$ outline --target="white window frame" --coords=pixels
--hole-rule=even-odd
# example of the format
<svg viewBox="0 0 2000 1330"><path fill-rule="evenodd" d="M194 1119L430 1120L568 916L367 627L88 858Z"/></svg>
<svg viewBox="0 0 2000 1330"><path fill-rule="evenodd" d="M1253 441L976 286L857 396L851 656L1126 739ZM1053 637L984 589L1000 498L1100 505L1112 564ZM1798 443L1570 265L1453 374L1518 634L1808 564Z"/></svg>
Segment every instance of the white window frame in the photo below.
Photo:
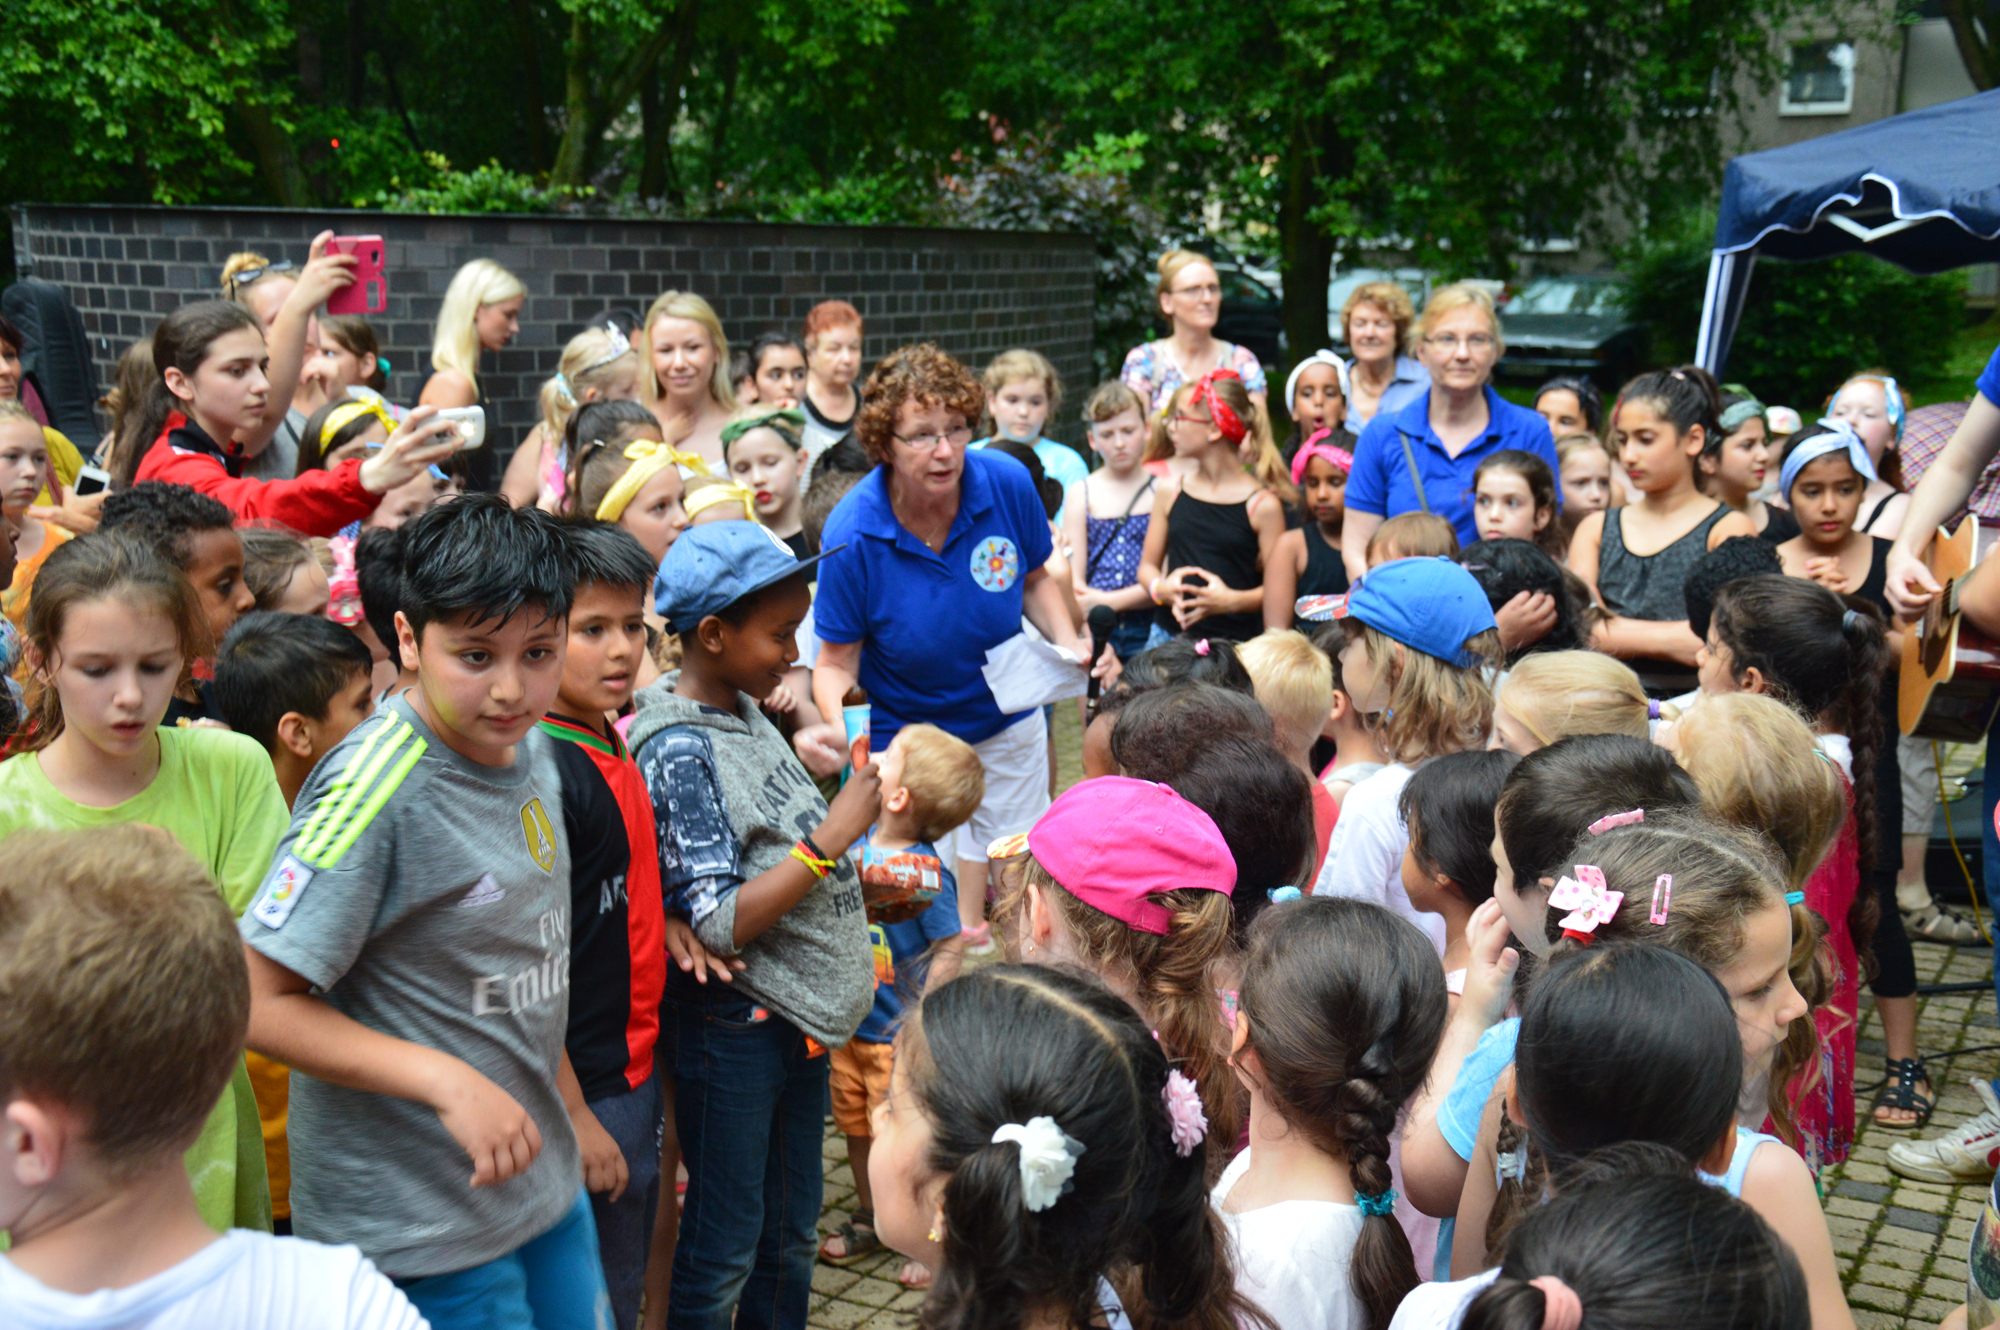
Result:
<svg viewBox="0 0 2000 1330"><path fill-rule="evenodd" d="M1837 101L1794 102L1791 98L1791 72L1789 66L1780 85L1780 115L1790 117L1819 116L1844 116L1852 113L1854 99L1856 50L1853 42L1845 38L1836 38L1828 40L1799 42L1792 43L1790 49L1794 56L1802 47L1827 46L1831 55L1842 47L1846 48L1846 72L1844 97Z"/></svg>

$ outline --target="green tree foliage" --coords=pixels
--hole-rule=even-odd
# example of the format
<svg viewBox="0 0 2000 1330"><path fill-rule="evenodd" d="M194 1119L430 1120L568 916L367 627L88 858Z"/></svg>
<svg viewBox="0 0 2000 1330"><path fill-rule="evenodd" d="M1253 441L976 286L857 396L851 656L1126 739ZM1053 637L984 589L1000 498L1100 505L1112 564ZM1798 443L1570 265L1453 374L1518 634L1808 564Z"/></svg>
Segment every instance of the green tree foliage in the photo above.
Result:
<svg viewBox="0 0 2000 1330"><path fill-rule="evenodd" d="M1503 277L1524 241L1592 233L1597 222L1661 216L1714 188L1736 88L1771 78L1775 30L1818 0L1508 0L1480 6L1425 0L1182 0L1167 11L1119 0L100 0L16 0L0 30L0 200L98 198L491 209L536 206L667 216L1086 227L1099 236L1106 296L1134 300L1131 273L1164 236L1196 240L1220 214L1236 242L1280 250L1292 345L1316 345L1323 335L1325 280L1333 258L1386 241L1437 267ZM1144 322L1149 310L1116 309L1111 319Z"/></svg>
<svg viewBox="0 0 2000 1330"><path fill-rule="evenodd" d="M1868 366L1886 366L1907 382L1940 378L1965 315L1963 275L1919 276L1872 257L1858 254L1805 263L1760 260L1754 267L1742 317L1727 363L1725 377L1751 385L1767 400L1793 405L1808 416L1847 375ZM1625 260L1629 312L1651 327L1653 358L1663 364L1690 360L1704 296L1715 222L1714 212L1687 209L1654 239L1636 245Z"/></svg>

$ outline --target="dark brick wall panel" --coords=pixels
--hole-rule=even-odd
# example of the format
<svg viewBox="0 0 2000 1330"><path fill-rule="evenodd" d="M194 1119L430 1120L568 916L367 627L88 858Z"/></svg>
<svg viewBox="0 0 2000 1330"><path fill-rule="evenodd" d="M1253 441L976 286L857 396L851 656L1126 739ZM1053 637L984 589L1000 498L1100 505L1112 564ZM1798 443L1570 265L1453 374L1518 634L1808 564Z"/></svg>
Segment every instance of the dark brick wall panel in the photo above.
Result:
<svg viewBox="0 0 2000 1330"><path fill-rule="evenodd" d="M387 311L371 320L392 364L391 398L413 403L428 373L430 328L452 274L467 260L488 256L514 271L530 293L519 337L503 360L489 356L482 378L499 450L508 452L535 423L539 385L556 371L562 345L593 316L613 304L640 312L664 289L693 290L715 305L733 346L768 330L799 332L809 307L823 299L848 299L866 319L865 361L870 365L898 344L932 339L977 370L997 352L1020 345L1040 350L1055 363L1069 392L1064 421L1052 422L1051 435L1079 443L1075 409L1090 388L1094 251L1088 235L881 227L850 228L746 223L684 223L554 217L409 215L303 210L28 204L14 208L16 270L66 287L92 339L102 388L108 388L118 355L182 302L214 295L226 255L243 248L302 263L310 238L321 230L384 236L390 289Z"/></svg>

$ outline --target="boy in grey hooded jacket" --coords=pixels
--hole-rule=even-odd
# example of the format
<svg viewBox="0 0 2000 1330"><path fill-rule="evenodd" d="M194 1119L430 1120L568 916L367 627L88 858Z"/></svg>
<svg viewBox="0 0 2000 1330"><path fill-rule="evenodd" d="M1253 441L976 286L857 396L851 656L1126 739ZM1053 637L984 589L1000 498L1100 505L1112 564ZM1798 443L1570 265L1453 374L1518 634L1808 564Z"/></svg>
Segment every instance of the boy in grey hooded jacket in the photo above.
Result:
<svg viewBox="0 0 2000 1330"><path fill-rule="evenodd" d="M829 808L786 741L758 708L797 656L795 633L810 604L805 568L782 542L757 523L720 522L689 529L670 548L655 582L655 605L683 642L683 668L643 692L629 738L654 807L665 908L686 917L709 950L745 963L730 983L702 983L670 965L661 1046L674 1039L675 1121L689 1180L668 1305L669 1330L803 1330L809 1301L822 1187L821 1143L830 1047L846 1043L873 1005L874 968L858 874L845 854L880 810L880 782L872 762L856 773Z"/></svg>

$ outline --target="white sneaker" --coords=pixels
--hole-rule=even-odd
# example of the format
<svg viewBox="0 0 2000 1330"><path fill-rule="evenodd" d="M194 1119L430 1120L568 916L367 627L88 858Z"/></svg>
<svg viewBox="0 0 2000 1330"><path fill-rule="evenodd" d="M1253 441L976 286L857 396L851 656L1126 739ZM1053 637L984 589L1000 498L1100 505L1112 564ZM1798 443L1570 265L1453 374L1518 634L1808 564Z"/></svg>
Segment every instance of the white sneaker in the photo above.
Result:
<svg viewBox="0 0 2000 1330"><path fill-rule="evenodd" d="M1951 1134L1930 1140L1897 1142L1887 1151L1887 1166L1896 1174L1913 1179L1942 1184L1984 1184L1991 1181L2000 1167L2000 1100L1987 1080L1974 1078L1971 1083L1982 1104L1983 1111L1954 1130Z"/></svg>

